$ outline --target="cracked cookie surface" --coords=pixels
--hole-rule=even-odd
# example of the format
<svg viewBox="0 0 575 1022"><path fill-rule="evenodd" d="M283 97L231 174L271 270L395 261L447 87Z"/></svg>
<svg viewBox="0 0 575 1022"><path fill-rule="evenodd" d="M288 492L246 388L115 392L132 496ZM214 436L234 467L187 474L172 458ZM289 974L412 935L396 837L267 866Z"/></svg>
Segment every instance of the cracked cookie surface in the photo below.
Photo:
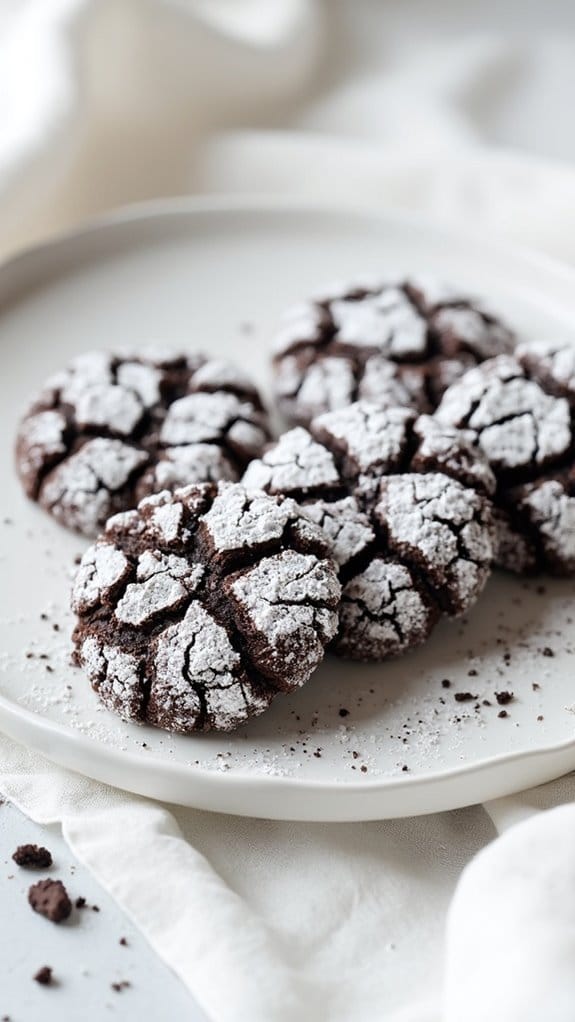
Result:
<svg viewBox="0 0 575 1022"><path fill-rule="evenodd" d="M361 399L373 400L390 407L396 405L429 412L436 406L444 390L469 367L500 353L512 350L514 339L511 331L483 307L449 288L429 279L412 278L398 283L372 281L338 288L289 310L274 345L275 390L280 408L289 423L308 425L312 418L324 412L339 409Z"/></svg>
<svg viewBox="0 0 575 1022"><path fill-rule="evenodd" d="M338 633L332 645L336 653L356 659L380 660L402 652L425 640L442 613L457 615L469 608L480 593L489 574L494 550L494 528L489 497L495 487L495 479L484 456L465 433L445 426L430 417L401 408L386 408L364 401L314 419L308 428L294 427L248 466L243 480L245 487L286 494L297 500L308 518L321 527L339 568L343 588Z"/></svg>
<svg viewBox="0 0 575 1022"><path fill-rule="evenodd" d="M248 492L238 483L196 485L144 498L136 509L112 516L98 540L84 554L73 585L72 607L78 618L74 634L75 656L104 704L125 719L146 722L171 731L231 730L265 710L277 693L290 691L304 684L323 657L325 647L336 632L340 590L336 568L320 528L305 517L292 499Z"/></svg>
<svg viewBox="0 0 575 1022"><path fill-rule="evenodd" d="M475 446L484 452L497 478L496 515L499 537L497 561L500 566L519 573L543 570L560 575L573 575L575 570L575 346L570 342L532 341L519 344L515 357L503 356L488 361L470 371L446 391L435 417L441 424L464 427Z"/></svg>
<svg viewBox="0 0 575 1022"><path fill-rule="evenodd" d="M64 525L89 536L96 535L111 514L132 506L146 494L198 482L238 479L250 459L260 453L269 436L267 420L258 392L242 373L227 363L157 349L146 349L138 353L118 355L98 351L77 357L69 367L50 378L20 423L16 446L16 463L25 492Z"/></svg>

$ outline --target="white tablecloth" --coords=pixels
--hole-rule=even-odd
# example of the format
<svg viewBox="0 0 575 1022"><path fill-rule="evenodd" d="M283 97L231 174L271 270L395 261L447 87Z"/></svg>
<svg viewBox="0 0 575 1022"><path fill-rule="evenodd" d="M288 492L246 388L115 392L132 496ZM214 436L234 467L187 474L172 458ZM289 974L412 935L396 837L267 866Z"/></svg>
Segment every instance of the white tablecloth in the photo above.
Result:
<svg viewBox="0 0 575 1022"><path fill-rule="evenodd" d="M146 197L190 191L288 192L372 207L394 205L505 235L575 261L575 135L571 127L575 77L575 16L569 2L540 5L529 25L524 3L458 5L451 0L327 3L293 0L0 0L0 247L5 254L112 206ZM569 806L529 817L531 804L542 808L574 798L571 777L491 810L497 827L527 816L498 840L491 817L481 807L423 819L353 825L303 825L228 818L153 804L57 769L0 737L0 790L39 822L60 821L71 848L124 907L216 1022L291 1022L296 1019L413 1022L520 1022L575 1019L572 961L575 936L575 809ZM461 870L473 859L453 900L445 944L446 916Z"/></svg>

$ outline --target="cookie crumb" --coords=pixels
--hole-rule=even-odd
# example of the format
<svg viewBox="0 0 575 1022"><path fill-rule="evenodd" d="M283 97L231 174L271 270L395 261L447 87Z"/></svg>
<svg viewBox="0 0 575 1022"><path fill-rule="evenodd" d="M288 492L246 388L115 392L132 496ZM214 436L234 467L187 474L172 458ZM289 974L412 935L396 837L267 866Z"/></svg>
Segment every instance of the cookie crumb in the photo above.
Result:
<svg viewBox="0 0 575 1022"><path fill-rule="evenodd" d="M444 678L441 683L443 688L448 688L451 686L451 682L448 678Z"/></svg>
<svg viewBox="0 0 575 1022"><path fill-rule="evenodd" d="M42 966L32 978L39 984L45 986L53 985L53 971L51 967L47 966Z"/></svg>
<svg viewBox="0 0 575 1022"><path fill-rule="evenodd" d="M454 697L457 702L467 702L472 701L477 699L477 695L473 694L470 692L456 692Z"/></svg>
<svg viewBox="0 0 575 1022"><path fill-rule="evenodd" d="M119 944L124 947L130 946L128 944L128 943L127 939L125 937L121 937L119 940Z"/></svg>
<svg viewBox="0 0 575 1022"><path fill-rule="evenodd" d="M46 879L39 882L29 888L28 900L33 910L54 923L61 923L71 915L72 905L65 887L61 881Z"/></svg>
<svg viewBox="0 0 575 1022"><path fill-rule="evenodd" d="M496 700L499 705L503 706L508 704L514 700L514 693L511 691L507 691L494 692Z"/></svg>
<svg viewBox="0 0 575 1022"><path fill-rule="evenodd" d="M544 647L542 651L542 655L546 657L554 657L555 655L554 650L547 646L545 647Z"/></svg>
<svg viewBox="0 0 575 1022"><path fill-rule="evenodd" d="M131 987L131 983L126 980L111 983L111 988L116 992L121 993L122 991Z"/></svg>
<svg viewBox="0 0 575 1022"><path fill-rule="evenodd" d="M74 903L76 908L81 910L82 909L86 907L86 900L85 898L80 896L81 897L76 898L75 903Z"/></svg>
<svg viewBox="0 0 575 1022"><path fill-rule="evenodd" d="M504 718L508 717L508 715L507 711L503 709L497 714L498 718Z"/></svg>
<svg viewBox="0 0 575 1022"><path fill-rule="evenodd" d="M33 844L26 844L17 847L12 856L13 861L19 866L23 868L44 869L50 868L53 864L52 856L49 850L44 847Z"/></svg>
<svg viewBox="0 0 575 1022"><path fill-rule="evenodd" d="M348 716L349 714L349 710L343 707L339 709L339 716L343 718Z"/></svg>

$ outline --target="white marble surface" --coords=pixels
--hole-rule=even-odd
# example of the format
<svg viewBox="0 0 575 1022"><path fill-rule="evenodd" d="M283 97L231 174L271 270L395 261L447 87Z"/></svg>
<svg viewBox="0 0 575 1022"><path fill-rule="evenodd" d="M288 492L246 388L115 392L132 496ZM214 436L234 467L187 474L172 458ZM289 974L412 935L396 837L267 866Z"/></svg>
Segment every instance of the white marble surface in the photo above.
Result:
<svg viewBox="0 0 575 1022"><path fill-rule="evenodd" d="M194 1004L182 984L151 950L144 939L114 902L83 867L74 860L57 828L42 828L31 822L10 805L3 803L0 807L0 1012L0 1019L10 1018L10 1022L78 1022L100 1022L104 1019L186 1022L205 1022L205 1016ZM67 923L55 925L32 911L27 902L28 886L47 876L63 881L72 900L82 895L90 906L96 904L101 911L75 910ZM11 856L16 847L24 843L44 844L53 853L54 865L49 871L22 870L13 863ZM33 976L42 965L52 966L56 982L50 988L34 983ZM121 992L114 991L111 984L128 981L131 985ZM119 945L122 937L126 938L127 946Z"/></svg>

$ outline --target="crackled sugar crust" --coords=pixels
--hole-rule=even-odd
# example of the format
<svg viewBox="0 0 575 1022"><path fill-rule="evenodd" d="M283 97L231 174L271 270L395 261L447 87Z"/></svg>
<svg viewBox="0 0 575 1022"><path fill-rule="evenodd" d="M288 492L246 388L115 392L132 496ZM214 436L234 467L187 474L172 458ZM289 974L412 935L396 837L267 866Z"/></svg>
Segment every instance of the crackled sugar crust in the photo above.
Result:
<svg viewBox="0 0 575 1022"><path fill-rule="evenodd" d="M357 659L380 660L402 652L426 639L441 614L458 615L471 607L488 577L494 550L494 527L489 499L496 482L486 459L466 434L403 408L386 409L364 400L311 421L310 428L296 427L285 434L245 471L244 485L273 494L284 493L297 500L308 518L321 527L340 572L343 589L338 633L333 643L336 653Z"/></svg>
<svg viewBox="0 0 575 1022"><path fill-rule="evenodd" d="M471 370L446 392L435 416L443 424L465 428L475 446L485 454L497 478L496 504L499 537L498 564L517 573L544 570L561 575L575 574L575 345L569 342L536 341L519 344L515 357L501 356Z"/></svg>
<svg viewBox="0 0 575 1022"><path fill-rule="evenodd" d="M104 705L129 720L144 721L171 731L231 730L268 707L275 694L302 686L322 659L325 647L335 634L341 588L321 530L303 515L293 500L247 492L239 483L201 484L144 498L136 509L111 517L102 536L84 554L73 585L72 608L79 618L74 633L76 661L83 666Z"/></svg>
<svg viewBox="0 0 575 1022"><path fill-rule="evenodd" d="M289 310L274 345L275 388L279 405L289 423L308 425L312 418L326 411L341 409L359 399L373 400L390 407L396 405L427 411L434 409L443 391L467 369L483 360L512 349L514 339L510 330L481 306L451 289L428 278L413 278L399 283L369 281L337 288Z"/></svg>
<svg viewBox="0 0 575 1022"><path fill-rule="evenodd" d="M238 479L249 460L260 453L269 436L266 416L255 387L235 367L219 361L187 356L160 349L145 349L137 354L115 355L98 351L77 357L68 368L49 379L21 422L16 447L17 468L26 492L63 524L89 536L96 535L110 514L134 505L144 495L191 483Z"/></svg>

